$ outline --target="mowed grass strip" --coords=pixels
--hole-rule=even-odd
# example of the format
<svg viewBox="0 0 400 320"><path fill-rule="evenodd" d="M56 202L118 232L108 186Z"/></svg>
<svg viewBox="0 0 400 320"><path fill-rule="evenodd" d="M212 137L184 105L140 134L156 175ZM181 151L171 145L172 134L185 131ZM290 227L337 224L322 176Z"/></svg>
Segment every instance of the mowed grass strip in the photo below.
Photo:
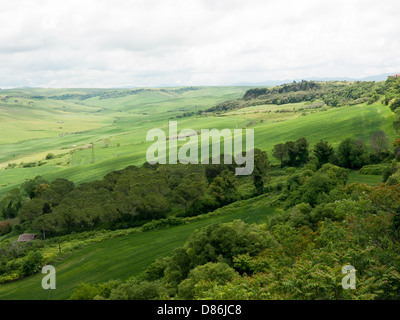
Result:
<svg viewBox="0 0 400 320"><path fill-rule="evenodd" d="M248 223L265 221L274 214L278 213L278 210L267 206L268 198L262 197L245 201L245 205L238 207L234 204L223 208L223 214L187 224L167 228L160 230L154 230L115 238L91 245L76 252L66 257L60 262L55 264L57 286L57 290L42 290L41 282L44 275L38 274L12 283L0 285L0 299L17 300L68 299L74 288L81 282L99 283L114 279L124 280L143 271L158 258L172 254L173 250L183 244L195 230L214 223L223 222L229 222L239 218Z"/></svg>
<svg viewBox="0 0 400 320"><path fill-rule="evenodd" d="M377 185L380 183L383 183L383 177L380 175L369 175L361 174L357 171L353 171L349 174L349 178L347 182L348 185L354 183L358 183L370 185L370 186Z"/></svg>

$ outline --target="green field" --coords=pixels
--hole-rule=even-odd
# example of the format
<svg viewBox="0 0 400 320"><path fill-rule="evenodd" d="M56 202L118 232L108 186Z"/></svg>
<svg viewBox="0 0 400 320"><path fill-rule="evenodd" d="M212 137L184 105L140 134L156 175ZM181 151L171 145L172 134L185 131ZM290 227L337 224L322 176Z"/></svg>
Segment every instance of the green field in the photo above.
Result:
<svg viewBox="0 0 400 320"><path fill-rule="evenodd" d="M0 96L0 196L10 189L21 184L25 180L40 174L51 179L59 176L68 177L76 183L100 178L107 172L134 164L141 165L145 160L145 152L150 143L145 142L147 131L153 128L167 128L169 119L179 120L179 129L188 128L198 128L231 127L231 121L220 118L199 118L192 116L178 119L184 112L203 110L224 100L241 97L247 89L246 87L202 87L192 90L175 88L162 89L126 90L97 90L93 89L81 90L55 90L33 89L24 91L14 90L2 90ZM49 152L56 154L58 158L48 161L42 166L34 168L21 168L21 163L44 160ZM12 162L19 166L11 170L3 170ZM88 147L92 142L94 146L94 157ZM94 97L82 100L76 98L82 95ZM65 99L66 95L70 95L67 100L58 100L54 98L60 96ZM42 96L48 96L44 99L37 99Z"/></svg>
<svg viewBox="0 0 400 320"><path fill-rule="evenodd" d="M0 285L0 299L40 300L45 299L64 299L69 298L75 286L81 282L99 283L114 279L124 280L145 270L146 267L158 258L169 255L178 247L184 243L193 231L213 223L232 221L236 219L240 219L248 223L256 222L261 223L279 211L268 206L268 198L263 196L256 199L247 200L240 206L233 204L222 209L223 214L187 224L160 230L149 231L120 237L90 245L66 257L60 262L55 264L57 286L57 290L42 290L41 281L44 275L38 274L13 283Z"/></svg>
<svg viewBox="0 0 400 320"><path fill-rule="evenodd" d="M369 185L376 185L380 183L383 183L381 175L368 175L357 173L359 172L352 171L349 176L349 178L347 182L347 184L356 183L361 183Z"/></svg>
<svg viewBox="0 0 400 320"><path fill-rule="evenodd" d="M233 129L245 127L255 129L255 147L267 151L272 161L277 162L270 154L274 144L306 137L312 145L321 139L328 140L335 148L344 138L363 138L367 143L373 132L380 129L384 130L390 140L396 136L392 126L394 116L388 107L377 103L370 105L365 104L317 111L301 111L305 103L291 104L278 106L268 105L250 107L222 114L183 115L188 112L202 111L222 101L241 97L248 87L199 87L190 89L177 88L132 90L74 89L63 90L59 89L1 90L0 100L0 196L9 190L20 185L25 180L41 175L50 180L60 177L68 178L76 183L80 183L102 178L107 172L124 168L129 165L142 165L145 161L145 153L151 142L146 142L146 132L153 128L162 128L167 132L168 120L178 121L178 130L189 128L197 130L204 129ZM26 163L33 161L43 161L42 166L24 168L21 162ZM50 151L58 157L49 161L43 160ZM18 164L15 169L4 170L10 163ZM279 112L285 110L291 112ZM93 142L94 148L90 148Z"/></svg>
<svg viewBox="0 0 400 320"><path fill-rule="evenodd" d="M187 128L196 129L225 129L249 128L255 130L255 147L267 151L272 163L279 163L271 154L274 145L303 137L307 138L311 146L322 139L328 141L336 148L340 142L347 138L361 138L368 142L374 132L380 129L385 131L390 142L396 137L393 127L394 115L390 108L379 103L369 105L363 104L334 108L327 107L319 110L307 110L307 103L280 105L257 105L220 114L201 113L220 102L241 97L249 87L195 87L197 88L108 89L47 89L5 90L0 91L0 197L26 180L40 175L51 181L57 178L66 178L78 184L101 178L110 171L122 169L130 165L141 165L145 162L146 151L152 142L146 142L146 135L149 129L162 128L168 134L168 120L178 121L178 131ZM55 264L57 271L57 291L46 291L41 288L42 275L38 274L13 283L0 285L0 299L64 299L69 297L74 287L81 281L96 283L114 279L124 280L141 272L157 258L171 254L175 248L183 244L194 230L216 222L226 222L239 219L249 222L262 222L277 211L269 207L266 196L223 208L224 214L185 225L123 236L91 245L65 257ZM381 182L381 176L361 175L357 172L351 172L348 183L358 182L373 185ZM47 153L54 153L55 159L45 160ZM25 164L40 161L40 165L33 166Z"/></svg>

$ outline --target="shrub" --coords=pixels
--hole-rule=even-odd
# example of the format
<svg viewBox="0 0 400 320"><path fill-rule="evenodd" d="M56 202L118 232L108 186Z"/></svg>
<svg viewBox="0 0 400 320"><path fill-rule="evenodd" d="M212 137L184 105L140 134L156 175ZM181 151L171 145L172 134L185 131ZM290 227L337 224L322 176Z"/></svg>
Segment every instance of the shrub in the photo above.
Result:
<svg viewBox="0 0 400 320"><path fill-rule="evenodd" d="M37 162L36 161L32 161L34 162L22 163L22 167L25 168L35 167L37 166Z"/></svg>
<svg viewBox="0 0 400 320"><path fill-rule="evenodd" d="M145 231L153 230L158 229L166 228L166 227L179 225L185 223L185 220L181 218L168 217L167 219L154 220L143 225L142 230Z"/></svg>
<svg viewBox="0 0 400 320"><path fill-rule="evenodd" d="M10 233L12 229L12 225L11 220L7 220L3 221L0 221L0 235L4 235Z"/></svg>
<svg viewBox="0 0 400 320"><path fill-rule="evenodd" d="M40 270L41 265L43 262L43 257L41 253L39 252L30 252L26 258L25 261L22 266L22 275L27 276L36 272Z"/></svg>
<svg viewBox="0 0 400 320"><path fill-rule="evenodd" d="M230 267L225 263L217 262L219 263L213 263L211 262L204 265L196 267L196 268L190 271L188 278L181 282L178 287L179 297L185 299L189 300L194 298L195 294L196 285L202 280L215 282L219 284L224 284L232 279L237 273L234 269Z"/></svg>
<svg viewBox="0 0 400 320"><path fill-rule="evenodd" d="M110 300L148 300L157 299L164 295L165 290L160 281L156 281L152 282L148 281L139 282L135 279L123 284L111 291Z"/></svg>
<svg viewBox="0 0 400 320"><path fill-rule="evenodd" d="M359 172L360 174L371 175L382 175L385 170L388 166L387 164L377 164L373 165L367 165L362 167Z"/></svg>
<svg viewBox="0 0 400 320"><path fill-rule="evenodd" d="M122 283L118 280L112 280L106 283L96 284L80 283L74 290L69 300L91 300L101 298L109 298L111 292Z"/></svg>

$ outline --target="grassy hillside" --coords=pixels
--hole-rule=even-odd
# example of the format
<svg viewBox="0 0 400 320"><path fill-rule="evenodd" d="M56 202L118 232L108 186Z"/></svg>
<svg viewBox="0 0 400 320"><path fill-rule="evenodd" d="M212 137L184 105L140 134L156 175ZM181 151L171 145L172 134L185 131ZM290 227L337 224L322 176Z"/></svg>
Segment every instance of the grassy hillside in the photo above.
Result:
<svg viewBox="0 0 400 320"><path fill-rule="evenodd" d="M142 164L145 160L145 152L149 143L145 143L146 132L153 128L168 126L168 119L178 119L184 112L203 110L212 105L222 101L242 96L247 88L243 87L199 87L197 88L141 89L125 90L75 89L59 90L31 89L23 90L2 90L0 96L0 162L0 197L8 190L37 175L62 176L69 177L77 183L102 177L107 172L133 164ZM195 123L203 127L228 127L228 121L218 119L198 121L193 117L179 119L179 124L193 129ZM57 158L38 167L24 167L23 163L43 161L49 152L56 154ZM10 164L14 164L18 167L8 172L3 170ZM94 157L88 148L94 143ZM94 162L94 166L84 167Z"/></svg>
<svg viewBox="0 0 400 320"><path fill-rule="evenodd" d="M271 154L274 145L303 137L307 139L311 147L320 140L327 140L335 148L346 138L361 138L368 143L374 132L383 130L391 143L397 136L393 128L394 114L389 107L378 102L372 103L362 101L355 104L336 107L323 104L316 107L311 101L276 105L266 104L252 105L220 112L206 112L210 107L220 102L241 97L247 88L243 87L195 87L197 88L139 89L121 89L117 90L89 89L48 90L42 89L0 91L0 121L5 122L0 130L0 197L12 188L19 186L25 180L40 175L50 181L59 178L65 178L78 184L101 178L108 173L132 165L142 165L145 161L146 150L151 143L146 141L146 133L153 128L162 128L168 133L168 120L178 121L178 129L223 129L250 128L255 130L255 147L267 151L271 163L279 163ZM96 283L117 279L124 280L141 272L157 258L170 255L174 249L183 244L194 230L216 222L226 222L239 219L249 222L262 222L280 210L269 207L268 195L236 203L221 209L223 214L183 225L122 236L90 245L65 257L55 264L57 271L57 291L44 291L41 287L42 274L38 274L18 281L0 286L0 299L64 299L69 297L74 287L82 281ZM361 175L354 170L346 183L359 182L374 186L383 180L381 176ZM267 189L272 192L288 186L284 183L288 177L278 172L275 180ZM285 204L301 203L301 199L294 196ZM241 185L244 189L252 187L252 183ZM311 183L301 187L299 192L306 187L314 187ZM84 210L78 205L77 213L81 214ZM112 207L109 211L114 214L118 211ZM155 203L155 199L146 199L150 203ZM84 203L88 203L89 197L84 197ZM315 175L316 181L323 176ZM287 196L290 188L283 192ZM177 214L172 207L172 215ZM65 212L60 209L62 218ZM111 199L105 195L102 199ZM242 196L247 193L241 190Z"/></svg>
<svg viewBox="0 0 400 320"><path fill-rule="evenodd" d="M108 172L124 168L129 165L140 165L144 163L146 150L151 143L146 141L146 132L153 128L163 128L168 135L168 119L178 121L178 130L186 128L198 129L226 128L233 129L245 127L255 129L255 146L270 153L275 144L305 136L312 145L321 139L327 140L335 147L346 138L362 138L368 142L373 132L380 129L384 130L391 141L396 136L392 125L394 116L389 107L376 103L371 105L363 104L338 108L329 108L321 110L308 110L306 103L282 105L263 105L245 108L222 114L181 116L186 112L199 110L228 97L242 94L245 88L234 87L230 88L202 88L178 94L167 94L159 90L109 99L96 97L81 101L68 102L76 108L82 106L82 110L74 115L82 120L81 131L73 133L64 133L56 137L51 129L45 130L41 134L21 129L21 135L15 134L15 139L21 139L17 142L0 145L0 196L9 190L19 185L26 179L41 175L51 180L57 177L63 177L79 183L101 178ZM53 102L58 106L59 100L45 100L49 111L59 112L55 106L50 107ZM27 163L31 161L42 161L44 165L24 168L21 162ZM100 128L87 129L86 122L94 119ZM43 161L50 151L58 157L50 161ZM37 120L36 126L43 128L47 126L47 117L44 123ZM13 170L3 170L11 163L18 164ZM50 119L53 125L57 119L68 119L54 116ZM27 132L31 134L32 140L23 140ZM278 161L270 156L273 162ZM48 137L41 136L45 132ZM7 122L4 114L2 119Z"/></svg>
<svg viewBox="0 0 400 320"><path fill-rule="evenodd" d="M383 182L382 180L382 176L380 175L371 175L361 174L357 172L353 171L352 171L349 176L349 178L347 182L347 184L356 183L361 183L369 185L376 185Z"/></svg>
<svg viewBox="0 0 400 320"><path fill-rule="evenodd" d="M251 127L255 129L256 137L255 144L257 147L270 152L275 144L303 137L307 138L311 145L321 140L327 140L336 148L341 141L347 138L363 138L367 143L375 131L381 129L387 133L389 139L393 139L396 135L393 128L394 115L389 108L380 104L374 104L370 105L363 104L359 105L331 109L294 118L289 119L285 121L274 121L258 123Z"/></svg>
<svg viewBox="0 0 400 320"><path fill-rule="evenodd" d="M12 283L0 285L0 299L34 299L65 299L70 296L75 286L81 282L97 283L115 279L124 280L145 270L146 267L158 258L172 254L173 250L184 243L193 231L213 223L234 221L232 220L239 219L249 223L256 222L261 223L279 211L267 206L268 200L267 196L245 201L241 205L235 204L222 208L223 214L188 224L172 227L166 229L149 231L116 238L91 245L77 252L66 257L60 262L55 264L56 270L57 289L46 291L41 288L42 273Z"/></svg>

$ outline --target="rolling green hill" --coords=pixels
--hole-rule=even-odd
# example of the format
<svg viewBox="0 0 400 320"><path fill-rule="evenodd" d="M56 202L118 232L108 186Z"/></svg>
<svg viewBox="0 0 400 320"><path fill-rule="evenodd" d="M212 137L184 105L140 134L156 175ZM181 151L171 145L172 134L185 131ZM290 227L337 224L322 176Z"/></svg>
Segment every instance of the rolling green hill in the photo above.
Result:
<svg viewBox="0 0 400 320"><path fill-rule="evenodd" d="M174 250L185 242L193 231L200 228L213 223L227 222L239 219L249 223L266 221L270 216L280 211L267 206L268 198L263 196L259 198L244 201L242 205L234 204L221 209L222 214L202 220L183 225L133 234L119 237L90 245L85 248L65 257L61 262L55 264L56 272L57 290L42 290L41 284L42 274L38 274L12 283L0 285L0 299L38 300L43 299L68 299L76 285L82 282L98 283L114 279L124 280L145 270L146 267L158 258L170 255Z"/></svg>
<svg viewBox="0 0 400 320"><path fill-rule="evenodd" d="M145 161L146 150L151 143L146 141L146 133L153 128L167 129L169 120L178 121L178 129L224 129L249 128L255 130L255 147L267 152L272 163L279 163L270 155L274 145L303 137L307 138L311 147L321 139L329 141L335 149L345 138L361 138L368 142L375 131L383 130L391 142L397 137L393 128L394 114L389 107L377 102L370 104L365 102L337 107L310 108L312 102L304 102L275 105L269 104L258 104L224 112L204 112L212 106L224 101L241 98L248 88L244 87L197 87L192 88L86 89L57 89L1 90L0 96L0 197L26 180L40 175L50 181L59 178L65 178L78 184L100 179L109 172L122 169L131 165L142 165ZM64 299L69 297L74 287L81 281L96 283L114 279L124 280L143 271L155 259L171 254L175 248L183 244L194 230L212 223L241 219L247 222L262 222L279 210L268 207L267 197L261 197L223 207L223 214L187 224L164 229L137 233L93 244L65 257L55 265L57 270L57 291L43 291L40 286L42 275L38 274L12 283L0 285L0 299ZM372 185L381 182L381 176L362 175L352 171L348 183L360 182ZM53 153L54 157L46 159L47 153Z"/></svg>
<svg viewBox="0 0 400 320"><path fill-rule="evenodd" d="M121 169L129 165L140 165L144 163L146 150L151 143L146 141L146 132L153 128L161 128L167 130L169 120L178 121L178 130L186 128L196 129L251 128L255 130L255 146L270 153L275 144L305 136L312 145L321 139L327 140L335 147L346 138L362 138L367 142L375 130L383 129L391 140L396 136L392 125L395 116L388 107L378 103L369 105L365 104L317 110L307 109L308 103L301 103L282 105L261 105L249 107L221 114L200 114L196 113L218 102L244 95L245 87L204 87L186 91L181 88L133 90L100 90L72 91L53 90L2 91L0 98L0 119L3 125L0 129L0 173L0 196L9 190L19 185L26 179L41 175L51 180L61 176L77 183L85 182L100 178L110 171ZM25 167L27 163L43 161L39 167ZM58 157L49 161L44 160L49 151ZM24 119L29 119L30 123L21 125L18 113ZM11 170L4 170L10 163L18 166Z"/></svg>

